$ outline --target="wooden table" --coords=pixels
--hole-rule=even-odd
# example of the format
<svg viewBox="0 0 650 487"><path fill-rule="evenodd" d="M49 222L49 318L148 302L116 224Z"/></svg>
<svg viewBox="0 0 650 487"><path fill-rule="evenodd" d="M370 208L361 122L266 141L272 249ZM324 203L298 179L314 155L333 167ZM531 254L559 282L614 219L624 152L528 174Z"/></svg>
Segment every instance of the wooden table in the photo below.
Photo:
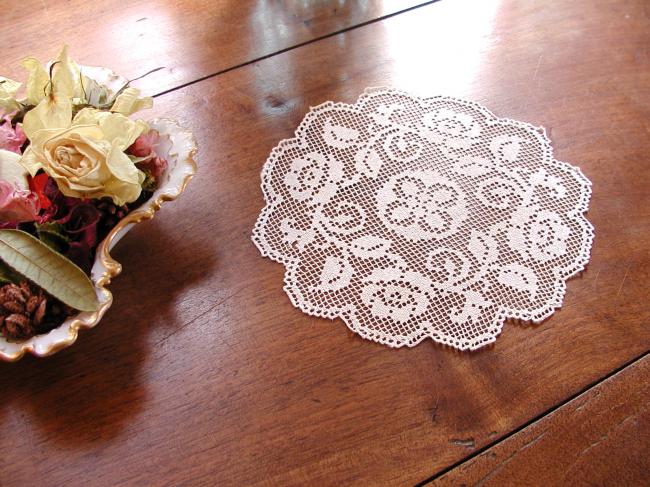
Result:
<svg viewBox="0 0 650 487"><path fill-rule="evenodd" d="M97 329L83 333L75 346L45 360L28 357L15 364L2 364L0 416L0 486L148 485L412 485L429 482L440 485L644 485L650 484L650 291L650 4L645 0L516 1L506 0L379 1L349 2L162 0L43 1L25 0L3 6L1 73L21 77L18 61L25 54L51 58L65 39L79 62L106 65L131 78L157 67L165 67L138 84L157 98L153 114L172 115L197 134L199 174L179 201L169 205L151 222L136 227L113 253L125 270L112 286L116 302ZM590 264L580 276L569 281L563 308L537 327L508 323L494 345L474 353L459 353L428 341L412 349L389 349L352 335L342 323L309 317L293 307L282 289L283 266L261 257L249 238L262 202L259 173L266 156L280 139L289 137L309 107L327 100L353 102L364 87L389 85L424 95L447 94L475 100L500 115L547 127L558 158L579 166L594 184L589 216L597 231Z"/></svg>

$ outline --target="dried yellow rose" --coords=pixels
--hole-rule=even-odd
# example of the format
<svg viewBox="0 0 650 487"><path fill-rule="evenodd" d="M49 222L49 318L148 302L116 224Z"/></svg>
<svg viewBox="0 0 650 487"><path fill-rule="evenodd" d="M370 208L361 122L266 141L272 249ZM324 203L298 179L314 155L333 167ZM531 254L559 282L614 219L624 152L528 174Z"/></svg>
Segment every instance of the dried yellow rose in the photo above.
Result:
<svg viewBox="0 0 650 487"><path fill-rule="evenodd" d="M76 67L67 56L67 49L65 46L51 68L51 78L41 63L34 58L27 58L23 60L23 65L29 72L26 88L26 104L36 106L27 112L24 118L23 127L28 138L32 139L31 135L42 129L61 129L69 126L72 115L72 97L75 91L75 71Z"/></svg>
<svg viewBox="0 0 650 487"><path fill-rule="evenodd" d="M80 74L78 65L68 57L67 50L67 46L64 46L57 58L53 63L51 69L51 78L43 65L36 59L32 57L25 58L22 62L23 67L29 72L26 87L26 101L28 105L37 105L49 96L71 99L82 92Z"/></svg>
<svg viewBox="0 0 650 487"><path fill-rule="evenodd" d="M30 57L23 60L23 66L29 73L26 89L27 94L26 101L28 105L38 105L46 101L47 97L53 97L59 100L68 99L73 105L98 104L109 94L108 89L93 79L83 74L84 69L68 57L67 46L64 46L57 58L51 65L52 77L48 74L45 67L37 59ZM119 92L113 100L106 101L112 104L110 111L123 114L128 116L137 111L153 107L153 99L149 97L139 98L140 91L132 87L126 87ZM101 68L86 67L85 70L96 75Z"/></svg>
<svg viewBox="0 0 650 487"><path fill-rule="evenodd" d="M140 110L152 108L153 104L153 99L150 97L139 98L139 89L128 87L121 92L115 99L110 111L123 114L127 116Z"/></svg>
<svg viewBox="0 0 650 487"><path fill-rule="evenodd" d="M70 121L66 104L58 100L59 106L55 103L37 113L32 117L25 117L24 130L31 143L19 162L34 176L40 168L55 179L59 188L65 195L80 198L93 198L110 197L117 206L137 200L140 194L144 175L124 152L134 142L137 137L148 129L147 123L139 120L134 121L121 114L102 111L89 108L83 109ZM39 107L27 113L28 116ZM62 123L67 115L67 123Z"/></svg>
<svg viewBox="0 0 650 487"><path fill-rule="evenodd" d="M21 107L15 98L16 94L21 85L22 84L8 78L2 77L0 75L0 114L2 113L9 114L19 109Z"/></svg>

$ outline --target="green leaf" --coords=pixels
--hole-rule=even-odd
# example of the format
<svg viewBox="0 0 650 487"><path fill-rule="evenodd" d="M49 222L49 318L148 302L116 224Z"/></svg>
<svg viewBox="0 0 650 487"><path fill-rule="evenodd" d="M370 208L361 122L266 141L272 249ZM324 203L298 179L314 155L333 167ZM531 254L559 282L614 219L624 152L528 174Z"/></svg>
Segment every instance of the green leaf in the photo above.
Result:
<svg viewBox="0 0 650 487"><path fill-rule="evenodd" d="M62 224L49 222L48 223L38 224L35 225L37 234L39 239L40 240L54 250L60 253L63 249L67 249L67 244L71 241L64 229Z"/></svg>
<svg viewBox="0 0 650 487"><path fill-rule="evenodd" d="M29 234L20 230L1 229L0 234L0 258L13 269L42 288L50 294L64 303L76 309L84 311L93 311L98 307L98 302L93 284L86 274L72 262Z"/></svg>
<svg viewBox="0 0 650 487"><path fill-rule="evenodd" d="M18 283L20 280L20 276L16 274L13 270L2 261L0 259L0 285L11 283Z"/></svg>

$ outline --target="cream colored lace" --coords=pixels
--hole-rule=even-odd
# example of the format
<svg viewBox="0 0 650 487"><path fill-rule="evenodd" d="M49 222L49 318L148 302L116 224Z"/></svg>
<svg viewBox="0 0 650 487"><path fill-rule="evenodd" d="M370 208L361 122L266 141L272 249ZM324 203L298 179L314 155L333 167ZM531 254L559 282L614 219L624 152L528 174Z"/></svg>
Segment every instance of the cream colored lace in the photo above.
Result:
<svg viewBox="0 0 650 487"><path fill-rule="evenodd" d="M394 347L413 346L427 337L459 349L475 349L494 341L507 317L540 322L562 304L566 279L583 269L588 259L594 230L584 216L590 197L590 183L579 169L554 159L550 143L542 129L509 119L499 119L478 104L457 99L437 97L422 99L396 90L376 89L365 92L354 105L328 102L310 110L292 138L281 142L272 152L262 170L262 187L266 203L254 228L253 239L263 255L286 265L285 289L293 304L310 315L341 319L360 336Z"/></svg>

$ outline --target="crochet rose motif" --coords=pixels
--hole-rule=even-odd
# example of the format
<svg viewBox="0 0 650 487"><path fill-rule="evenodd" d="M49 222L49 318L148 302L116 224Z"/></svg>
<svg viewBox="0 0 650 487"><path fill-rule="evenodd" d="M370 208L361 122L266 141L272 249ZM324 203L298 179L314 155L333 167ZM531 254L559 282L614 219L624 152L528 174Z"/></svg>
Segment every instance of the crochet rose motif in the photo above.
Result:
<svg viewBox="0 0 650 487"><path fill-rule="evenodd" d="M363 337L394 347L413 346L427 337L459 349L475 349L494 341L507 317L540 322L562 304L566 279L583 269L588 260L594 230L582 214L587 210L591 185L580 170L553 158L551 146L543 130L521 122L498 118L476 103L440 97L422 99L396 90L378 89L366 91L354 105L328 102L310 110L292 138L281 142L272 152L262 170L262 187L266 203L255 226L252 238L262 254L286 265L285 290L295 306L312 315L343 319L348 327Z"/></svg>

